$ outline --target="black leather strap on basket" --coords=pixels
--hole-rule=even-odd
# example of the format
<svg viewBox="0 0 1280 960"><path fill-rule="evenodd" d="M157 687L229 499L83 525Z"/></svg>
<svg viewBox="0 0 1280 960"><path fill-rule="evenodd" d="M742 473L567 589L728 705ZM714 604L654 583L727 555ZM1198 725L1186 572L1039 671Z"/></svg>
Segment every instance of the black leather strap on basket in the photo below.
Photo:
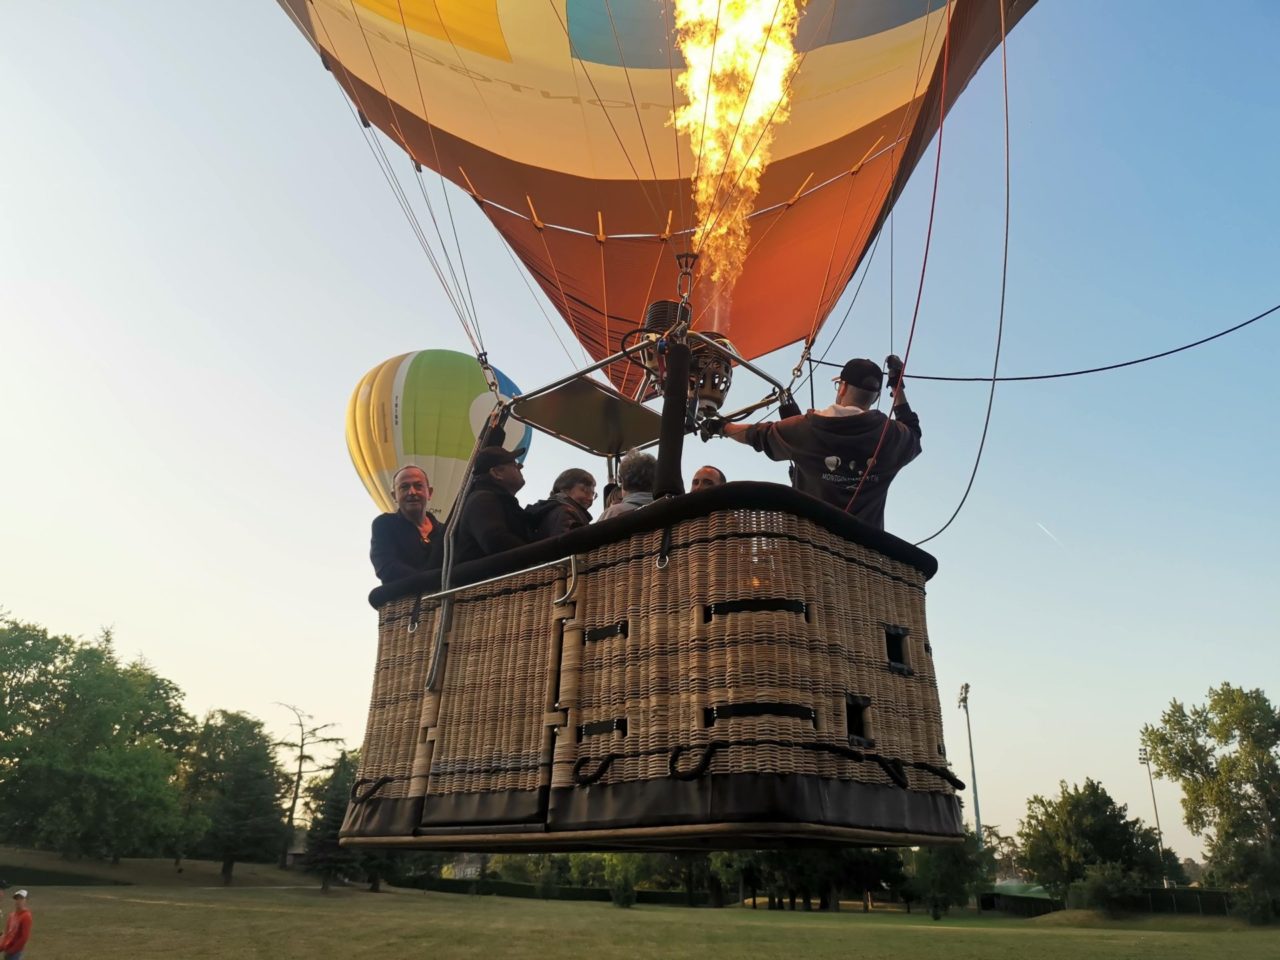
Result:
<svg viewBox="0 0 1280 960"><path fill-rule="evenodd" d="M586 767L593 762L593 758L589 756L582 756L575 762L572 773L575 784L581 786L589 786L598 782L605 775L612 763L619 755L611 752L603 757L594 771L588 774L583 772Z"/></svg>
<svg viewBox="0 0 1280 960"><path fill-rule="evenodd" d="M704 622L709 623L714 616L742 612L788 612L797 613L803 616L807 615L807 603L803 600L788 598L764 597L753 597L744 599L711 603L704 608Z"/></svg>
<svg viewBox="0 0 1280 960"><path fill-rule="evenodd" d="M407 779L393 776L383 776L373 780L367 779L357 779L352 785L350 792L350 804L357 806L369 800L383 787L399 779ZM362 793L360 787L369 783L369 788Z"/></svg>
<svg viewBox="0 0 1280 960"><path fill-rule="evenodd" d="M629 636L629 622L625 619L616 623L586 630L584 634L584 643L592 643L619 636L625 639Z"/></svg>
<svg viewBox="0 0 1280 960"><path fill-rule="evenodd" d="M666 567L669 562L669 557L672 546L673 530L671 526L664 527L657 560L656 561L657 566L661 569Z"/></svg>
<svg viewBox="0 0 1280 960"><path fill-rule="evenodd" d="M624 737L627 733L628 725L626 717L621 717L579 725L577 729L577 739L579 743L586 737L607 733L620 732Z"/></svg>
<svg viewBox="0 0 1280 960"><path fill-rule="evenodd" d="M416 632L420 622L421 610L424 598L424 594L419 594L416 599L411 612L408 630L411 633Z"/></svg>
<svg viewBox="0 0 1280 960"><path fill-rule="evenodd" d="M705 707L703 717L704 727L712 727L717 720L766 716L792 717L809 721L816 729L816 712L812 707L791 703L767 702L742 702Z"/></svg>

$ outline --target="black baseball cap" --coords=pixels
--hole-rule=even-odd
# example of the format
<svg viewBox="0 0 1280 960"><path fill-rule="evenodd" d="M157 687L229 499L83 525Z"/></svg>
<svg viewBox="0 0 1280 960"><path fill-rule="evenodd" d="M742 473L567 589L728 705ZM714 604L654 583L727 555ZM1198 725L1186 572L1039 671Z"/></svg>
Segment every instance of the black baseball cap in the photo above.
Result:
<svg viewBox="0 0 1280 960"><path fill-rule="evenodd" d="M879 365L869 359L863 358L856 358L848 361L843 367L839 376L833 379L839 380L856 388L876 392L882 391L883 382L883 374Z"/></svg>
<svg viewBox="0 0 1280 960"><path fill-rule="evenodd" d="M490 469L504 464L518 462L519 457L525 453L527 448L519 448L514 451L510 451L500 446L489 446L483 448L477 453L474 469L476 473L485 473Z"/></svg>

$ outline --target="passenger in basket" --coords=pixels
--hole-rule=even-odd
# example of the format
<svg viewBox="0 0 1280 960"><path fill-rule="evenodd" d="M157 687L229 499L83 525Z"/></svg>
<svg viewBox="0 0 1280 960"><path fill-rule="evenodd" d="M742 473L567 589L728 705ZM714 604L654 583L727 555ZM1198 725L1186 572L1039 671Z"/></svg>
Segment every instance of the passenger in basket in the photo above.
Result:
<svg viewBox="0 0 1280 960"><path fill-rule="evenodd" d="M526 451L524 447L511 452L500 446L489 446L481 449L475 457L474 475L459 518L454 547L454 562L462 563L526 545L537 539L528 517L514 495L526 484L518 457Z"/></svg>
<svg viewBox="0 0 1280 960"><path fill-rule="evenodd" d="M785 418L777 423L737 424L714 418L704 421L701 431L704 440L720 434L749 445L774 460L794 461L793 485L796 489L823 500L874 527L883 529L888 488L899 471L921 453L921 430L918 416L909 408L902 382L902 360L892 355L885 360L893 396L892 419L875 409L884 379L880 368L869 359L850 359L836 379L836 401L827 408Z"/></svg>
<svg viewBox="0 0 1280 960"><path fill-rule="evenodd" d="M696 471L692 480L690 492L697 492L711 489L724 485L727 481L725 476L719 468L709 465L705 465Z"/></svg>
<svg viewBox="0 0 1280 960"><path fill-rule="evenodd" d="M538 540L558 536L580 527L588 525L591 521L590 507L597 497L595 479L587 470L572 468L562 472L555 480L549 498L524 508Z"/></svg>
<svg viewBox="0 0 1280 960"><path fill-rule="evenodd" d="M610 482L605 485L602 497L602 509L606 511L617 503L621 503L622 495L621 487L616 482Z"/></svg>
<svg viewBox="0 0 1280 960"><path fill-rule="evenodd" d="M391 495L398 509L393 513L382 514L373 520L370 558L378 577L383 584L411 576L432 567L440 567L445 525L430 513L429 505L433 491L425 471L416 465L408 465L400 468L394 476Z"/></svg>
<svg viewBox="0 0 1280 960"><path fill-rule="evenodd" d="M608 508L601 516L602 521L637 510L653 501L653 487L656 475L656 459L653 455L632 449L622 460L619 466L618 477L623 496L620 502Z"/></svg>

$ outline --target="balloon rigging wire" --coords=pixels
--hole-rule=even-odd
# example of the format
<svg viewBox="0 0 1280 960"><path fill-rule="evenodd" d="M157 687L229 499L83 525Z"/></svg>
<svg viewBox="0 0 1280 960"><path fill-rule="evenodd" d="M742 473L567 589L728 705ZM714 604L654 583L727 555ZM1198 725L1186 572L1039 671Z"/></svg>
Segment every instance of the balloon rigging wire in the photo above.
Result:
<svg viewBox="0 0 1280 960"><path fill-rule="evenodd" d="M435 228L441 251L453 281L458 302L465 310L469 304L470 310L468 316L480 346L478 353L484 353L484 341L468 279L467 288L467 299L463 297L462 285L458 280L448 249L428 196L423 185L423 196L427 203L428 210ZM395 101L390 96L381 69L374 54L363 22L360 18L355 6L355 0L349 0L352 18L360 32L361 38L383 95L389 105L391 122L401 145L406 152L410 152L408 139L399 120ZM393 189L402 197L406 210L406 215L410 216L417 231L425 236L408 200L398 177L394 173L394 169L380 142L374 134L374 139L377 143L379 152L394 181ZM415 77L417 79L416 61L413 56L412 46L407 43L407 47ZM461 65L466 69L459 52L449 36L446 26L446 34ZM465 278L466 272L460 247L458 247L458 255ZM419 82L418 88L423 107L424 115L427 113L425 102ZM396 1L400 11L402 24L406 31L407 38L407 26L403 20L403 10L400 6L400 0ZM477 96L481 96L473 78L472 83L476 90ZM457 243L456 223L454 228L455 246ZM425 116L424 121L430 126L430 120ZM444 198L448 204L447 192ZM434 147L434 134L432 139Z"/></svg>
<svg viewBox="0 0 1280 960"><path fill-rule="evenodd" d="M449 220L460 267L465 283L472 316L478 326L479 314L476 307L463 252L447 187L443 182L444 178L438 173L442 168L438 146L426 101L404 12L402 0L397 0L397 8L399 13L405 40L405 48L409 58L432 150L435 157L435 169L441 180L441 191ZM452 265L421 171L421 166L415 161L415 172L427 206L452 274ZM407 142L401 129L402 138L407 151ZM461 59L455 44L455 54ZM458 279L454 274L455 287ZM478 85L476 91L479 96Z"/></svg>
<svg viewBox="0 0 1280 960"><path fill-rule="evenodd" d="M931 50L936 42L939 31L934 31L933 42L929 42L930 38L927 23L921 34L921 41L917 61L917 70L912 92L911 102L915 101L918 95L920 82L923 76L926 49ZM809 334L806 338L805 347L802 355L801 362L808 361L822 318L819 303L819 310L815 312L815 317ZM857 291L850 302L836 330L823 353L821 359L824 360L830 351L851 314L852 310L857 298ZM904 111L900 119L898 128L893 141L887 149L892 158L902 141L907 120L908 112ZM881 174L881 183L876 185L878 190L886 177L895 176L898 171L891 159L890 163ZM883 221L880 230L877 230L874 244L867 260L867 269L873 259L883 231ZM844 223L847 216L847 196L846 201L846 212L842 213L841 220L837 228L836 239L843 230ZM864 211L863 221L859 228L859 233L864 229L871 214L871 206ZM853 259L856 248L852 248L844 266L840 271L842 275ZM863 157L855 168L870 159L878 159L879 153L872 157ZM834 241L833 249L828 265L828 273L830 270L830 265L834 260ZM813 364L810 362L809 379L810 385L813 372ZM856 273L858 264L855 263L849 275ZM892 327L893 319L891 310L890 320L891 328L891 346L892 344ZM892 218L894 208L891 202L889 210ZM892 299L892 259L890 274ZM926 3L926 17L928 12ZM854 171L850 169L850 176ZM862 285L860 281L858 290Z"/></svg>
<svg viewBox="0 0 1280 960"><path fill-rule="evenodd" d="M671 29L674 24L674 13L668 14L668 3L675 0L660 0L666 42L669 88L671 96L671 117L674 119L677 108L677 102L675 78L675 65L672 34ZM674 123L670 123L673 140L673 155L675 160L677 176L676 180L677 184L683 183L684 179L682 170L680 134ZM680 215L680 223L682 227L687 221L685 191L677 187L675 193ZM686 253L691 250L690 237L686 236Z"/></svg>
<svg viewBox="0 0 1280 960"><path fill-rule="evenodd" d="M612 11L610 0L604 0L605 9L609 20L619 58L632 103L633 111L637 121L637 127L641 137L649 163L652 177L655 182L659 180L651 149L644 128L638 100L636 96L629 69L626 64L616 23Z"/></svg>
<svg viewBox="0 0 1280 960"><path fill-rule="evenodd" d="M574 40L554 0L548 0L548 5L561 27L567 41L570 57L576 64L574 69L575 85L577 85L577 66L581 67L582 72L593 92L595 101L609 126L644 198L654 216L656 222L661 222L661 216L627 148L599 91L596 86L586 65L586 61L577 51ZM579 95L578 100L582 110L585 133L586 127L586 112L584 99ZM648 150L647 138L645 139L646 152Z"/></svg>
<svg viewBox="0 0 1280 960"><path fill-rule="evenodd" d="M730 162L732 152L738 138L746 111L747 105L753 92L767 51L767 47L773 31L781 5L782 0L776 0L774 12L764 42L761 46L760 54L743 102L735 129L725 156L725 160L721 168L711 200L713 207L720 194L721 187ZM706 122L706 110L704 110L703 132L700 146L705 144L706 134L705 126ZM711 79L709 75L708 86L710 87ZM710 99L708 95L708 109Z"/></svg>
<svg viewBox="0 0 1280 960"><path fill-rule="evenodd" d="M935 217L941 166L943 138L947 108L947 79L949 70L950 28L952 19L951 0L947 0L947 4L938 108L939 114L935 167L923 256L915 303L905 351L902 358L902 370L906 369L913 343L921 305ZM889 429L895 423L891 417L887 417L872 455L864 467L860 478L844 510L848 513L875 465Z"/></svg>
<svg viewBox="0 0 1280 960"><path fill-rule="evenodd" d="M894 300L895 274L894 264L895 260L894 254L895 246L895 222L894 209L891 207L889 215L889 268L888 272L889 280L889 334L890 354L894 354L895 324Z"/></svg>
<svg viewBox="0 0 1280 960"><path fill-rule="evenodd" d="M992 375L982 430L972 469L960 501L944 524L936 531L914 544L919 546L941 535L955 520L963 508L973 488L982 458L990 425L998 376L1006 308L1009 252L1011 195L1010 127L1009 116L1007 46L1007 26L1004 0L999 0L1001 36L1002 89L1004 126L1004 225L1000 301Z"/></svg>
<svg viewBox="0 0 1280 960"><path fill-rule="evenodd" d="M346 78L350 91L350 96L334 74L335 81L344 94L342 101L352 115L379 169L391 190L434 271L462 327L463 331L477 356L483 352L482 342L468 320L466 312L447 282L426 236L411 207L377 138L376 133L371 134L351 76L339 58L336 62ZM288 5L284 5L284 9L304 35L312 34ZM322 18L317 11L316 21L332 49L333 43Z"/></svg>
<svg viewBox="0 0 1280 960"><path fill-rule="evenodd" d="M798 61L787 82L783 97L776 102L759 136L756 140L746 158L741 169L735 179L725 200L719 207L703 233L697 249L692 252L699 253L706 238L711 232L732 202L731 194L737 187L749 163L773 124L774 119L783 99L788 95L810 51L806 50L799 55ZM829 38L834 22L835 5L833 0L828 9L825 38ZM740 198L734 206L735 212L741 205L744 199ZM695 171L694 180L698 179L698 171ZM701 160L701 150L699 156L699 167ZM708 88L712 79L709 76ZM717 195L719 192L719 185L717 185ZM705 113L704 115L704 131L705 129ZM713 63L714 61L714 46L713 48Z"/></svg>
<svg viewBox="0 0 1280 960"><path fill-rule="evenodd" d="M1010 376L947 376L912 374L904 375L904 379L939 382L972 383L1044 381L1090 375L1134 366L1160 359L1193 349L1229 335L1270 316L1280 310L1280 303L1269 308L1243 321L1195 341L1155 353L1124 361L1093 367L1046 374ZM839 368L839 364L822 360L810 361L818 365Z"/></svg>
<svg viewBox="0 0 1280 960"><path fill-rule="evenodd" d="M702 135L699 140L699 148L692 177L692 181L696 183L700 176L701 167L706 138L706 127L711 99L710 94L714 73L716 50L718 45L722 0L717 0L716 18L712 41L708 71L707 90L704 100L704 115L702 123Z"/></svg>
<svg viewBox="0 0 1280 960"><path fill-rule="evenodd" d="M501 245L510 259L515 269L539 310L565 355L571 366L576 366L576 362L564 342L550 317L533 287L526 273L507 244L503 242Z"/></svg>

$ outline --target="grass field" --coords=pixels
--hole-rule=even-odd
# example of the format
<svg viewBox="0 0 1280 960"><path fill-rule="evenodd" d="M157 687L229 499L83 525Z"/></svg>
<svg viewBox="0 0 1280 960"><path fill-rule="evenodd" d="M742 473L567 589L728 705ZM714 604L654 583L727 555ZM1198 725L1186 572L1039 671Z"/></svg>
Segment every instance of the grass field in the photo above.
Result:
<svg viewBox="0 0 1280 960"><path fill-rule="evenodd" d="M316 888L152 886L118 887L50 887L33 890L35 929L26 960L92 957L96 960L203 960L207 958L394 960L401 958L667 958L857 958L861 960L1003 960L1054 960L1070 958L1189 960L1270 960L1280 955L1280 929L1248 929L1230 921L1169 918L1116 922L1059 914L1037 920L965 915L934 922L919 914L846 912L835 914L644 907L620 910L608 904L523 900L403 891L372 894L347 888L323 895Z"/></svg>
<svg viewBox="0 0 1280 960"><path fill-rule="evenodd" d="M253 958L276 960L400 960L404 958L521 958L557 960L643 958L754 958L892 960L1062 960L1082 958L1105 960L1271 960L1280 956L1280 928L1255 930L1229 920L1182 917L1142 917L1113 922L1088 913L1066 912L1029 920L966 912L935 922L922 915L883 910L867 915L854 908L838 914L639 906L623 911L608 904L526 900L393 890L373 896L360 889L337 889L325 896L307 875L263 865L237 864L233 887L222 888L217 864L188 860L179 874L169 860L127 860L117 866L90 861L65 861L52 854L0 847L0 876L32 888L35 932L25 960L92 957L96 960L189 960Z"/></svg>

